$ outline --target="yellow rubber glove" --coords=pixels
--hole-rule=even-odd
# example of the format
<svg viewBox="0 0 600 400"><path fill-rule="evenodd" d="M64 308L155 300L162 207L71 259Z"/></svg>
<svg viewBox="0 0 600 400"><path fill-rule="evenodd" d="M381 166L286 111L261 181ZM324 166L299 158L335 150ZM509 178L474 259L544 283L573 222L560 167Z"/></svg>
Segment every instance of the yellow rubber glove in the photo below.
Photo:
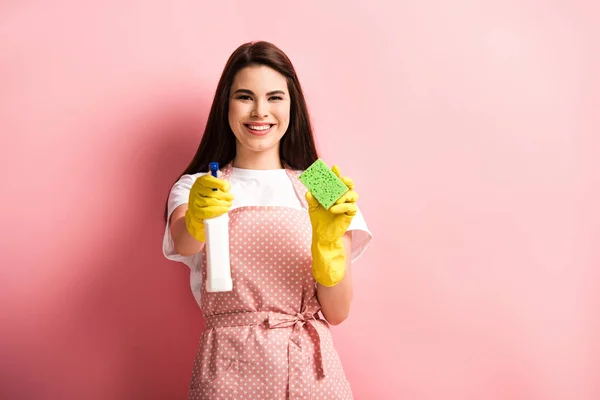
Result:
<svg viewBox="0 0 600 400"><path fill-rule="evenodd" d="M204 224L205 219L217 217L228 212L232 204L233 196L229 191L231 186L227 181L214 177L209 173L198 177L190 189L188 204L188 208L185 215L186 226L189 233L197 240L202 242L206 242Z"/></svg>
<svg viewBox="0 0 600 400"><path fill-rule="evenodd" d="M325 210L308 190L306 196L309 208L309 214L312 227L312 238L311 251L313 259L312 268L313 277L319 284L330 287L334 286L341 281L345 273L346 255L342 239L352 220L357 211L356 202L359 196L354 190L354 184L351 178L340 176L339 166L334 165L331 170L351 189L339 199L329 210Z"/></svg>

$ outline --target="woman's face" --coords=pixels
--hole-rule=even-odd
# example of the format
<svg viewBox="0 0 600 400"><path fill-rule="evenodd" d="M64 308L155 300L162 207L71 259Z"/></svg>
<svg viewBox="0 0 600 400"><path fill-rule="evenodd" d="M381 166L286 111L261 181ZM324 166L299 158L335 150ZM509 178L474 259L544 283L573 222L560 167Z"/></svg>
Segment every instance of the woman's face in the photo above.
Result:
<svg viewBox="0 0 600 400"><path fill-rule="evenodd" d="M248 66L239 71L235 77L230 92L228 117L230 126L236 138L238 151L243 150L254 152L263 152L271 150L278 150L280 140L287 130L289 125L291 101L285 77L278 72L266 66Z"/></svg>

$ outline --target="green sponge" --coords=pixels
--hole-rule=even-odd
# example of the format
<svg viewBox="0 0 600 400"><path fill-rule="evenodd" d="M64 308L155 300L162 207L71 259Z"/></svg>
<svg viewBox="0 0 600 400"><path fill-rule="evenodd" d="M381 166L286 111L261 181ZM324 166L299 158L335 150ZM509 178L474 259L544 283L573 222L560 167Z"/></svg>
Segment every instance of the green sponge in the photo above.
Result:
<svg viewBox="0 0 600 400"><path fill-rule="evenodd" d="M334 205L336 201L350 190L321 159L318 159L301 174L300 173L299 179L308 189L319 203L327 210Z"/></svg>

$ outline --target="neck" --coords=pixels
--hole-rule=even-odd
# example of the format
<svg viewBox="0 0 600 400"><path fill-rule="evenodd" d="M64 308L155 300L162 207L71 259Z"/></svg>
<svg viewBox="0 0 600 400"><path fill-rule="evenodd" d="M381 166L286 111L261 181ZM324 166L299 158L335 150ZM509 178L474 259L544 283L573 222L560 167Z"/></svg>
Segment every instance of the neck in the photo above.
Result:
<svg viewBox="0 0 600 400"><path fill-rule="evenodd" d="M283 167L280 159L278 145L273 149L268 151L254 152L250 150L238 148L232 166L237 168L246 169L265 170L282 169Z"/></svg>

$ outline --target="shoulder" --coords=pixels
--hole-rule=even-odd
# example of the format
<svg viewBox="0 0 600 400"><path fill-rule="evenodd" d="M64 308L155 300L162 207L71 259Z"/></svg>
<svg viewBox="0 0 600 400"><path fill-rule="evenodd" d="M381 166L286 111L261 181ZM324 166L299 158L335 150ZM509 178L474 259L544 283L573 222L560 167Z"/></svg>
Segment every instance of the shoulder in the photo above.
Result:
<svg viewBox="0 0 600 400"><path fill-rule="evenodd" d="M203 172L199 173L191 174L185 174L180 177L173 185L172 187L172 191L174 190L185 189L189 190L194 183L196 179L203 175L207 174Z"/></svg>
<svg viewBox="0 0 600 400"><path fill-rule="evenodd" d="M195 174L185 174L180 177L172 186L170 190L169 197L169 202L171 207L175 207L187 201L191 189L196 179L206 173L197 173Z"/></svg>

